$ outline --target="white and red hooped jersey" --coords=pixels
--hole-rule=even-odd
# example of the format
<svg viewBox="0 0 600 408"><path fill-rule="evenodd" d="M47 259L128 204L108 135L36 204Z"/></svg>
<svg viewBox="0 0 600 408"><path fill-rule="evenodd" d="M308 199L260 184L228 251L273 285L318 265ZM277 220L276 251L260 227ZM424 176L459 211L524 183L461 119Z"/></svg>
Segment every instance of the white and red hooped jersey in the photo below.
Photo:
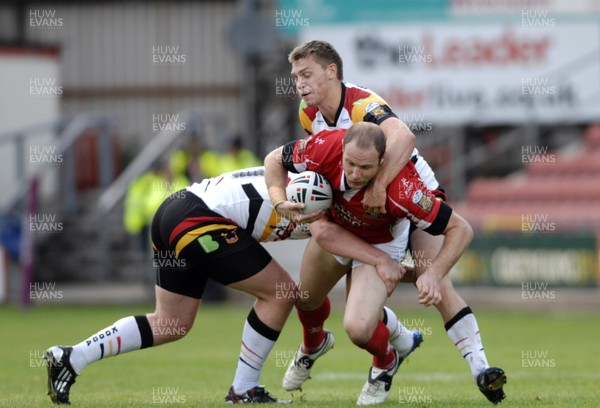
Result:
<svg viewBox="0 0 600 408"><path fill-rule="evenodd" d="M279 215L274 210L268 192L264 177L264 167L255 167L223 174L212 178L205 179L186 188L187 190L201 198L211 210L233 221L243 228L250 232L253 238L260 242L267 242L288 239L305 239L310 237L308 225L295 223Z"/></svg>
<svg viewBox="0 0 600 408"><path fill-rule="evenodd" d="M327 122L317 107L308 107L303 99L300 103L299 112L300 121L304 130L310 134L315 134L323 130L343 129L347 129L354 123L365 121L379 124L389 117L397 117L392 111L388 104L381 97L371 90L349 83L342 82L342 94L340 103L334 119L334 123L327 123Z"/></svg>
<svg viewBox="0 0 600 408"><path fill-rule="evenodd" d="M427 189L417 172L413 163L409 161L388 187L387 191L386 214L375 214L367 212L361 202L367 189L353 189L347 186L342 166L342 142L346 132L346 129L326 130L285 145L283 149L283 164L288 171L299 172L310 170L320 173L328 179L333 188L333 203L331 209L333 220L366 241L372 244L392 241L392 227L401 219L407 218L418 227L434 235L440 234L445 230L452 211L451 207L435 197L433 193Z"/></svg>

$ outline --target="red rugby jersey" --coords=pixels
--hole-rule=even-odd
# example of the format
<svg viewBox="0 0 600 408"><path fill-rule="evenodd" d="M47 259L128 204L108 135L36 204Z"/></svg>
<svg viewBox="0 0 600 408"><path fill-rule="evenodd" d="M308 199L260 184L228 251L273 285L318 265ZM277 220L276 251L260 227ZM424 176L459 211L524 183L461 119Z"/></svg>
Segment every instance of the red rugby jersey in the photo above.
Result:
<svg viewBox="0 0 600 408"><path fill-rule="evenodd" d="M451 207L437 198L426 187L418 175L413 163L409 161L388 187L387 191L386 214L376 214L367 212L361 202L367 189L352 189L346 184L342 164L342 143L346 129L323 130L314 135L287 144L283 149L283 166L291 172L300 172L308 170L318 172L328 179L333 188L333 202L331 211L333 220L371 244L387 242L392 241L391 227L400 220L406 217L418 227L434 235L442 233L445 229L452 211Z"/></svg>

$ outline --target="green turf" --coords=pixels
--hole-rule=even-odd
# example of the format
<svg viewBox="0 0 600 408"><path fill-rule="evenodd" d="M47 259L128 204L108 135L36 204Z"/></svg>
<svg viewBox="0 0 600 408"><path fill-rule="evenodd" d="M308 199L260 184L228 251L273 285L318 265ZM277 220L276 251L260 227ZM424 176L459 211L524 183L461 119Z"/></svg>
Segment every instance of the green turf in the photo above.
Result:
<svg viewBox="0 0 600 408"><path fill-rule="evenodd" d="M249 308L230 306L204 306L200 311L195 326L184 340L156 348L130 353L96 363L87 368L72 389L71 404L81 407L224 406L223 399L232 381L237 362L241 330ZM588 314L564 314L558 315L506 312L479 312L478 318L489 361L505 369L508 375L506 407L599 407L600 402L600 316ZM46 394L46 372L41 358L45 349L53 344L74 344L122 317L151 311L151 307L65 307L38 306L26 311L5 307L0 308L1 336L0 407L48 407L52 405ZM424 343L401 368L395 379L391 394L385 406L463 407L491 406L471 382L468 366L448 339L436 311L432 309L412 309L405 313L407 323L419 326L426 334ZM292 394L296 405L316 407L344 407L353 406L365 380L370 361L368 354L352 345L343 333L340 310L334 309L328 326L338 336L335 348L315 366L312 379L305 385L304 392ZM261 381L271 393L281 398L292 396L281 388L281 380L287 364L299 344L301 332L297 317L293 314L266 364Z"/></svg>

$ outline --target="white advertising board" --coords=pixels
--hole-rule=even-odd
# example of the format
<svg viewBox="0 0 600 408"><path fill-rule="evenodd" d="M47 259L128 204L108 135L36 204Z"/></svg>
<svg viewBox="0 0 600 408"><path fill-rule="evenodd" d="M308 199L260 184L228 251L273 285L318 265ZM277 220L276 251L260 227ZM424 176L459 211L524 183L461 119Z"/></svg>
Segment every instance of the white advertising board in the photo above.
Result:
<svg viewBox="0 0 600 408"><path fill-rule="evenodd" d="M30 134L23 141L24 150L19 158L17 146L10 135L18 131L22 132L40 125L50 124L60 119L60 108L62 100L62 87L59 74L59 59L57 53L17 48L0 48L0 90L0 135L9 137L0 141L0 160L3 170L0 174L0 191L6 192L0 199L0 203L4 203L15 190L19 164L22 163L25 174L31 174L41 163L35 159L40 153L54 148L54 136L50 129ZM46 178L42 187L42 194L56 187L56 180Z"/></svg>
<svg viewBox="0 0 600 408"><path fill-rule="evenodd" d="M532 121L547 123L592 121L600 119L600 23L596 21L565 21L531 15L529 19L519 18L513 22L430 22L418 24L359 24L311 26L301 31L300 40L321 39L331 42L342 56L344 63L344 80L373 89L386 99L395 111L407 121L414 118L437 124L460 125L471 123L511 124Z"/></svg>

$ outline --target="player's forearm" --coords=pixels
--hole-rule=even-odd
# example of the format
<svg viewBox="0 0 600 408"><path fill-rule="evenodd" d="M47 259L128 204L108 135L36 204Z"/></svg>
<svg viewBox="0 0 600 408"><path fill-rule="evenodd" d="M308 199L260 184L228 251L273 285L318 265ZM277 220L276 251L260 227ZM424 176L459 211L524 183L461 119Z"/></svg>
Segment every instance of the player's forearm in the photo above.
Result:
<svg viewBox="0 0 600 408"><path fill-rule="evenodd" d="M267 155L264 162L265 168L265 180L272 203L275 204L283 200L287 200L285 189L288 174L287 170L283 167L282 154L282 148L278 148Z"/></svg>
<svg viewBox="0 0 600 408"><path fill-rule="evenodd" d="M433 260L427 272L433 274L436 278L441 279L448 273L462 255L472 240L473 235L473 231L470 225L461 217L457 214L453 212L444 233L444 242L438 254Z"/></svg>
<svg viewBox="0 0 600 408"><path fill-rule="evenodd" d="M310 228L311 234L317 243L324 249L333 254L352 259L356 259L367 264L375 266L389 258L387 254L370 244L366 242L341 226L325 219L321 219L310 224Z"/></svg>
<svg viewBox="0 0 600 408"><path fill-rule="evenodd" d="M386 188L403 168L410 159L415 146L415 136L405 123L396 118L390 118L381 123L380 125L386 136L386 149L382 166L373 181L381 187Z"/></svg>

